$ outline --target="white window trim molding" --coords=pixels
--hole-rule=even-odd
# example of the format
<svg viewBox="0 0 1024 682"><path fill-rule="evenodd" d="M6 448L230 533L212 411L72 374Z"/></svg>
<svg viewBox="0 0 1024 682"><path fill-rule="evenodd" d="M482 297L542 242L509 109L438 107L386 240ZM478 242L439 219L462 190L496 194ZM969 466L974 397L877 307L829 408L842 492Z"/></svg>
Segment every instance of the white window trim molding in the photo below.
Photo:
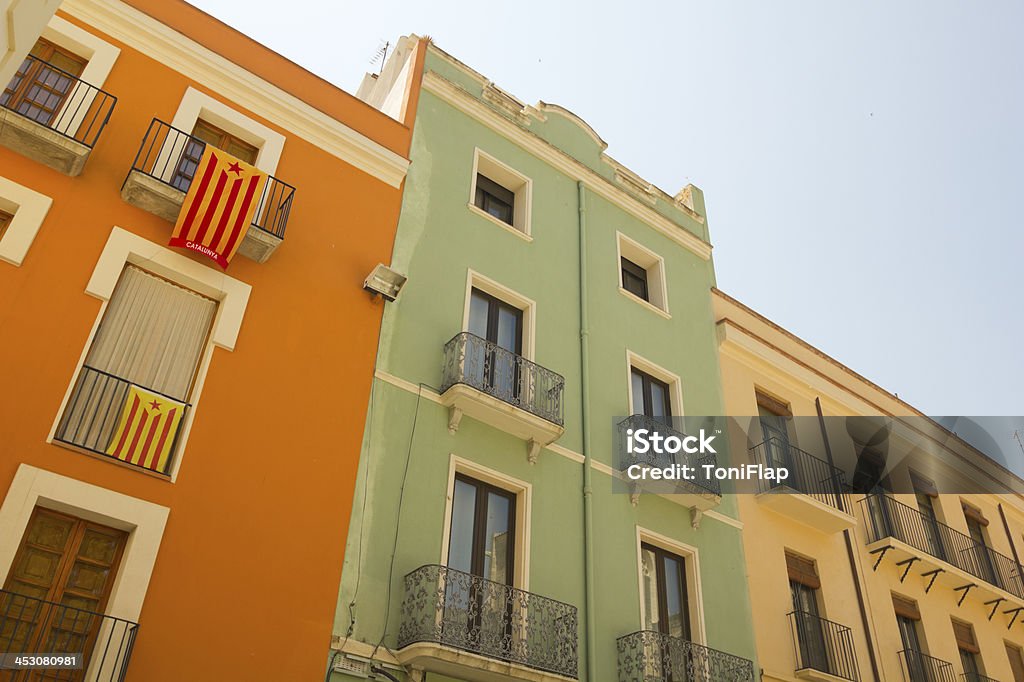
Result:
<svg viewBox="0 0 1024 682"><path fill-rule="evenodd" d="M462 331L468 331L471 296L472 289L477 288L523 311L523 337L522 341L523 357L534 362L535 349L536 302L529 298L471 269L468 269L462 326Z"/></svg>
<svg viewBox="0 0 1024 682"><path fill-rule="evenodd" d="M619 291L628 298L666 319L672 319L669 307L665 260L662 256L619 231L616 231L616 267ZM654 261L656 265L656 280L652 282L652 268L639 263L648 273L648 292L650 293L652 284L659 287L658 293L664 305L660 306L650 301L646 301L624 288L622 277L622 269L623 247L624 243L629 250L642 253L648 262ZM627 258L632 254L626 254Z"/></svg>
<svg viewBox="0 0 1024 682"><path fill-rule="evenodd" d="M120 48L58 16L54 16L50 20L41 37L87 60L87 62L79 79L97 88L103 87L120 53Z"/></svg>
<svg viewBox="0 0 1024 682"><path fill-rule="evenodd" d="M631 371L634 367L668 384L672 401L672 415L673 419L685 416L681 378L678 375L646 359L627 349L626 354L626 366L627 408L626 415L633 415L633 399Z"/></svg>
<svg viewBox="0 0 1024 682"><path fill-rule="evenodd" d="M0 176L0 210L13 215L12 219L0 240L0 259L16 266L21 266L52 204L52 198Z"/></svg>
<svg viewBox="0 0 1024 682"><path fill-rule="evenodd" d="M646 621L642 563L642 543L650 544L682 557L686 565L686 572L691 636L694 643L705 645L707 640L705 627L699 556L698 548L636 525L636 549L640 623L641 628Z"/></svg>
<svg viewBox="0 0 1024 682"><path fill-rule="evenodd" d="M440 565L446 566L448 562L452 509L456 472L495 486L514 494L516 498L516 508L514 550L514 570L512 586L525 591L529 591L529 571L531 532L532 485L526 482L450 453L448 477Z"/></svg>
<svg viewBox="0 0 1024 682"><path fill-rule="evenodd" d="M0 585L5 582L33 511L37 506L65 513L130 532L105 611L115 617L138 622L170 509L166 507L21 463L0 508Z"/></svg>
<svg viewBox="0 0 1024 682"><path fill-rule="evenodd" d="M532 242L532 179L504 163L476 146L474 152L468 206L471 211L528 242ZM514 190L502 182L507 178L493 177L489 178L514 193L515 199L513 210L513 225L507 224L484 211L475 205L476 188L481 160L498 171L497 175L509 176L515 179L518 188Z"/></svg>
<svg viewBox="0 0 1024 682"><path fill-rule="evenodd" d="M103 301L46 439L47 443L55 444L54 436L105 313L110 298L125 266L131 263L218 301L218 309L214 319L209 342L200 360L190 399L192 407L183 420L179 438L168 475L172 483L176 480L187 448L187 443L215 346L230 350L234 348L251 291L251 286L115 225L86 287L87 293ZM112 458L102 458L113 463L124 465Z"/></svg>
<svg viewBox="0 0 1024 682"><path fill-rule="evenodd" d="M241 113L224 103L190 86L186 90L170 125L190 134L196 123L200 118L259 148L255 166L271 175L275 175L285 141L285 136Z"/></svg>

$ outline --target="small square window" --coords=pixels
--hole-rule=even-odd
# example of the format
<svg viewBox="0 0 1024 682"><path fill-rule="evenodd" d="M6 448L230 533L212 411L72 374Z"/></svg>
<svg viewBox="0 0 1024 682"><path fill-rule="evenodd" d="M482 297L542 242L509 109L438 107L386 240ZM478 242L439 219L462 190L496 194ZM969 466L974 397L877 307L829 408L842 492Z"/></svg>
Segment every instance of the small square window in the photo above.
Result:
<svg viewBox="0 0 1024 682"><path fill-rule="evenodd" d="M476 186L475 205L482 210L510 226L514 225L514 208L515 196L513 192L500 185L482 174L478 174L476 180Z"/></svg>
<svg viewBox="0 0 1024 682"><path fill-rule="evenodd" d="M622 256L621 260L622 274L622 284L623 288L645 301L649 302L648 281L648 275L647 270L626 258Z"/></svg>
<svg viewBox="0 0 1024 682"><path fill-rule="evenodd" d="M530 242L530 207L532 182L527 177L476 148L474 159L469 206L475 212L509 229Z"/></svg>

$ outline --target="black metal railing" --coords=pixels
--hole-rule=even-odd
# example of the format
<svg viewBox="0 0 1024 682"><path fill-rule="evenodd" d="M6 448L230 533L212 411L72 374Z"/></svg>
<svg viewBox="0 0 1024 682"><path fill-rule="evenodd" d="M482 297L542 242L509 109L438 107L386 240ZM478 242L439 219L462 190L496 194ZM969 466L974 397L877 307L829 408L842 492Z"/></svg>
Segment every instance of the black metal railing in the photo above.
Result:
<svg viewBox="0 0 1024 682"><path fill-rule="evenodd" d="M681 449L673 453L662 447L660 452L655 452L655 447L650 447L646 453L629 452L627 445L627 432L648 431L648 441L653 434L659 435L663 443L671 436L682 441L688 435L676 429L664 420L637 413L628 417L617 425L619 436L619 470L626 471L632 464L639 464L647 467L663 469L675 465L688 468L692 477L688 479L680 479L673 482L677 492L688 491L721 495L721 485L718 479L707 475L705 465L717 465L717 459L714 453L688 453ZM651 486L661 488L664 481Z"/></svg>
<svg viewBox="0 0 1024 682"><path fill-rule="evenodd" d="M875 493L861 500L870 543L889 537L899 540L916 549L948 563L965 572L1020 598L1024 598L1024 585L1019 564L1012 559L925 514L882 493Z"/></svg>
<svg viewBox="0 0 1024 682"><path fill-rule="evenodd" d="M459 332L444 346L444 360L441 393L457 383L467 385L560 426L564 425L563 408L564 377L470 332Z"/></svg>
<svg viewBox="0 0 1024 682"><path fill-rule="evenodd" d="M121 449L122 455L115 458L128 464L166 475L170 469L177 444L190 404L101 370L85 365L79 375L55 434L55 440L107 457L115 457L111 450L119 426L126 409L131 387L136 386L143 390L163 397L181 407L181 414L173 417L165 416L166 421L155 430L147 448L143 439L130 451L131 442ZM159 453L168 442L170 455L162 467L150 458L142 458L141 452ZM139 456L129 456L129 452L136 452ZM169 421L170 431L164 430Z"/></svg>
<svg viewBox="0 0 1024 682"><path fill-rule="evenodd" d="M978 673L970 672L966 672L961 675L962 680L965 682L999 682L998 680Z"/></svg>
<svg viewBox="0 0 1024 682"><path fill-rule="evenodd" d="M859 682L859 672L852 632L850 628L804 611L794 611L788 614L792 631L797 664L796 670L812 669L855 682Z"/></svg>
<svg viewBox="0 0 1024 682"><path fill-rule="evenodd" d="M398 642L400 648L417 642L431 642L484 656L570 677L577 678L577 610L574 606L440 565L425 565L406 575Z"/></svg>
<svg viewBox="0 0 1024 682"><path fill-rule="evenodd" d="M184 193L188 192L198 165L206 146L205 142L154 117L150 124L135 157L131 170L148 176ZM283 240L295 192L295 187L269 175L255 210L252 225Z"/></svg>
<svg viewBox="0 0 1024 682"><path fill-rule="evenodd" d="M117 101L116 97L37 57L28 55L13 78L0 95L0 106L73 140L91 149L109 120Z"/></svg>
<svg viewBox="0 0 1024 682"><path fill-rule="evenodd" d="M79 654L82 665L77 669L49 669L39 679L67 682L121 682L125 676L139 626L134 622L5 590L0 590L0 654ZM22 679L22 671L0 669L0 682L11 682Z"/></svg>
<svg viewBox="0 0 1024 682"><path fill-rule="evenodd" d="M845 494L847 487L844 472L828 462L794 446L784 439L772 436L750 449L756 463L772 468L784 468L788 470L788 478L781 480L758 479L759 493L781 488L789 488L844 512L852 513L852 508Z"/></svg>
<svg viewBox="0 0 1024 682"><path fill-rule="evenodd" d="M951 663L929 656L921 652L907 649L898 653L903 664L907 682L956 682L954 670Z"/></svg>
<svg viewBox="0 0 1024 682"><path fill-rule="evenodd" d="M754 682L754 673L752 661L679 638L653 631L638 631L617 639L619 682Z"/></svg>

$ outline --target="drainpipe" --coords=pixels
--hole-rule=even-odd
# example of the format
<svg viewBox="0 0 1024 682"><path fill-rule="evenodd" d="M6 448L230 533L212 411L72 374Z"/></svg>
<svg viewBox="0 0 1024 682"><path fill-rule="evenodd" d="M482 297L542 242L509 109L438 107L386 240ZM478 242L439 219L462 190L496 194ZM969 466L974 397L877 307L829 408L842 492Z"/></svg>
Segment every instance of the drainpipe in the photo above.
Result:
<svg viewBox="0 0 1024 682"><path fill-rule="evenodd" d="M859 574L857 570L855 552L850 529L845 529L843 533L851 572L853 578L858 607L865 635L869 659L871 664L873 680L877 682L881 681L872 634L870 621L867 611ZM834 467L834 462L820 400L817 396L815 402L819 424L828 462ZM837 491L837 495L841 495L843 491Z"/></svg>
<svg viewBox="0 0 1024 682"><path fill-rule="evenodd" d="M583 466L584 555L585 591L585 634L586 672L588 680L593 680L596 672L596 642L594 605L592 483L592 465L589 423L590 411L589 388L589 330L588 307L585 189L582 181L578 181L579 270L580 282L580 335L582 414L581 424L584 461Z"/></svg>

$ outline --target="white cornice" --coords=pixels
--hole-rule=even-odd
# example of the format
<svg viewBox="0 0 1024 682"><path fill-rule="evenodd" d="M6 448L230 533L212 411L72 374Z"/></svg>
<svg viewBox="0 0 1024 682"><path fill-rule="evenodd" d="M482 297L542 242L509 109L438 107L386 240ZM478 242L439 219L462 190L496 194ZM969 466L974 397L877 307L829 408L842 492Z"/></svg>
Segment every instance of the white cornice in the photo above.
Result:
<svg viewBox="0 0 1024 682"><path fill-rule="evenodd" d="M190 78L233 103L237 104L306 140L334 156L394 187L400 187L409 166L408 160L269 82L245 70L200 44L118 0L64 0L60 9Z"/></svg>
<svg viewBox="0 0 1024 682"><path fill-rule="evenodd" d="M457 109L490 128L571 178L582 182L591 190L705 260L710 260L712 249L710 245L618 187L591 169L535 135L522 129L458 86L433 71L426 71L422 87Z"/></svg>

